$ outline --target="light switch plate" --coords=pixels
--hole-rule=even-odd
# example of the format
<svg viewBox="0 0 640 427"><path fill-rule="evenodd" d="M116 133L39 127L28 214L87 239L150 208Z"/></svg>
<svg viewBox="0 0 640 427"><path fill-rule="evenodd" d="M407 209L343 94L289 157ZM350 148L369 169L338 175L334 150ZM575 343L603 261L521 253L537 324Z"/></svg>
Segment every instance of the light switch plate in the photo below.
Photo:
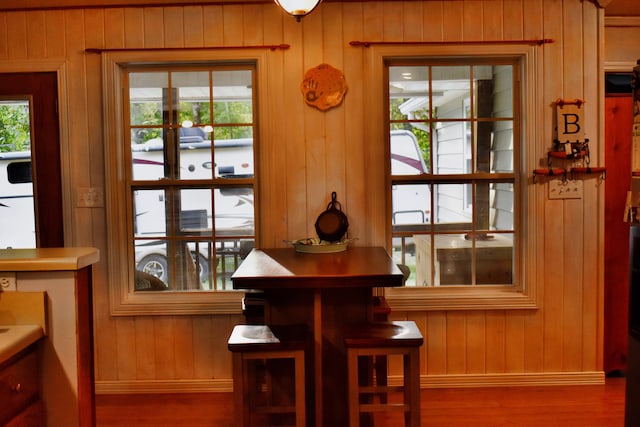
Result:
<svg viewBox="0 0 640 427"><path fill-rule="evenodd" d="M549 199L581 199L583 196L583 182L580 180L569 180L553 179L549 181Z"/></svg>
<svg viewBox="0 0 640 427"><path fill-rule="evenodd" d="M77 198L77 207L104 207L104 195L102 189L95 187L81 187L77 189L76 200Z"/></svg>

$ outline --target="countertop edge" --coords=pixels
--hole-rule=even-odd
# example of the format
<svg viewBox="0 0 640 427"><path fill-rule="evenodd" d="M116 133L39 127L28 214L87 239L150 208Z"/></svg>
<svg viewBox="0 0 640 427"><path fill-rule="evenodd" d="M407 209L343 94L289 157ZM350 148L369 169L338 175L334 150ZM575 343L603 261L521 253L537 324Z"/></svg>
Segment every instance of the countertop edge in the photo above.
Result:
<svg viewBox="0 0 640 427"><path fill-rule="evenodd" d="M65 248L41 248L19 249L0 249L0 271L73 271L82 269L99 261L99 253L98 249L89 247L67 247Z"/></svg>
<svg viewBox="0 0 640 427"><path fill-rule="evenodd" d="M42 328L38 325L0 325L0 365L7 361L43 337L44 335ZM1 332L6 329L9 330L5 332Z"/></svg>

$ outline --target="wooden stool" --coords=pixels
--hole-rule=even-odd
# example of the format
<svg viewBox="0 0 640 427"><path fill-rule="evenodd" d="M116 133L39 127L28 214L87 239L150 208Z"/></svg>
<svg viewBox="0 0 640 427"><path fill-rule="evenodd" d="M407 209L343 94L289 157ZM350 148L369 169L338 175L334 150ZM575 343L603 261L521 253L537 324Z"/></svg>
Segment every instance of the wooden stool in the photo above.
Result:
<svg viewBox="0 0 640 427"><path fill-rule="evenodd" d="M419 348L423 343L423 337L414 321L394 321L371 323L351 326L345 333L345 344L347 352L349 415L349 427L360 427L360 414L398 410L404 412L405 427L420 427L420 361ZM364 367L360 366L359 357L364 355L363 362L370 361L372 356L403 355L403 386L387 386L385 377L383 384L377 382L372 383L369 375L365 382L362 373L373 372L369 366ZM388 394L394 392L403 392L404 399L402 403L395 403L388 399ZM380 397L376 403L374 396Z"/></svg>
<svg viewBox="0 0 640 427"><path fill-rule="evenodd" d="M259 418L261 423L272 418L277 418L279 425L288 425L281 423L291 421L290 426L304 427L306 423L305 390L305 351L308 335L304 327L291 327L271 328L265 325L235 325L228 342L228 348L233 354L233 370L234 398L237 411L237 427L248 427L256 424ZM293 361L293 376L290 367L291 361Z"/></svg>

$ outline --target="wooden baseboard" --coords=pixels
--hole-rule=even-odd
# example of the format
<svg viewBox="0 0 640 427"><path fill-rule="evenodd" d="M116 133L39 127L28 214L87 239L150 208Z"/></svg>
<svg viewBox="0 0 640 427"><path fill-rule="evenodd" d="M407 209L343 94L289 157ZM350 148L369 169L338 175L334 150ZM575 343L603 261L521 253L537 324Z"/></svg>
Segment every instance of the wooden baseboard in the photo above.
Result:
<svg viewBox="0 0 640 427"><path fill-rule="evenodd" d="M455 388L488 387L529 386L574 385L593 385L605 383L605 376L603 371L595 371L591 372L560 372L538 373L510 373L454 375L437 375L421 376L421 388ZM394 382L394 378L390 377L388 383ZM400 377L396 379L400 384Z"/></svg>
<svg viewBox="0 0 640 427"><path fill-rule="evenodd" d="M605 383L605 376L603 371L592 371L588 372L519 373L452 375L421 375L421 388L460 388L483 387L530 386L585 385L596 385ZM222 379L220 380L157 380L109 381L97 381L95 385L96 394L149 394L172 393L217 392L232 392L232 379ZM388 380L389 385L398 385L402 384L402 378L398 376L390 376Z"/></svg>
<svg viewBox="0 0 640 427"><path fill-rule="evenodd" d="M95 390L96 394L152 394L175 393L191 393L214 392L232 392L233 388L233 383L232 379L209 380L195 380L136 380L114 381L96 381L95 386Z"/></svg>

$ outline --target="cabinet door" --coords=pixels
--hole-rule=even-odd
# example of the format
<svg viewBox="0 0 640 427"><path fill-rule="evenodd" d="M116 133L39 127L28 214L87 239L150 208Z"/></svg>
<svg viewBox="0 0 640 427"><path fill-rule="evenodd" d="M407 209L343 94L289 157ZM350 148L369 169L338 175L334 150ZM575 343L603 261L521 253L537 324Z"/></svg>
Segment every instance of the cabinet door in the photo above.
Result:
<svg viewBox="0 0 640 427"><path fill-rule="evenodd" d="M39 400L34 402L19 414L5 425L4 427L40 427L46 424L45 423L43 405L41 401Z"/></svg>
<svg viewBox="0 0 640 427"><path fill-rule="evenodd" d="M32 402L37 399L39 391L38 386L38 361L36 351L31 351L19 359L5 367L0 372L0 409L0 425L4 425Z"/></svg>

